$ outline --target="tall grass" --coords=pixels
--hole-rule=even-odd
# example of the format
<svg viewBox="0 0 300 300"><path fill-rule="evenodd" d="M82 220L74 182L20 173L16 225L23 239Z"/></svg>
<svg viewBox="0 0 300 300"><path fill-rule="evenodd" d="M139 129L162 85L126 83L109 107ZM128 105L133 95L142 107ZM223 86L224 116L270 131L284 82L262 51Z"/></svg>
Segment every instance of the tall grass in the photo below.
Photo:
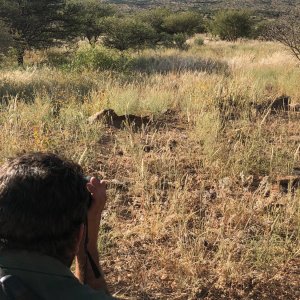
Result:
<svg viewBox="0 0 300 300"><path fill-rule="evenodd" d="M138 67L119 73L115 71L101 71L90 68L68 70L49 66L29 67L25 70L3 70L0 75L0 115L1 137L0 162L21 151L54 151L80 162L88 173L124 182L126 189L115 186L110 187L108 210L102 224L102 260L112 289L118 296L136 299L274 299L296 299L299 295L298 272L300 265L300 192L281 194L276 183L278 177L290 175L293 167L299 165L299 122L296 113L256 114L253 110L253 103L263 103L282 95L289 95L295 103L300 102L300 73L295 61L277 44L258 42L225 43L205 41L205 45L192 47L187 53L174 50L162 50L158 53L148 50L138 54L130 54ZM135 133L129 126L122 130L107 128L102 123L88 124L87 117L104 108L112 108L119 114L154 115L161 127L147 127ZM227 66L215 69L215 63L206 68L199 67L204 60ZM187 68L176 68L183 62L190 62ZM164 115L168 108L173 113ZM144 151L146 145L150 151Z"/></svg>

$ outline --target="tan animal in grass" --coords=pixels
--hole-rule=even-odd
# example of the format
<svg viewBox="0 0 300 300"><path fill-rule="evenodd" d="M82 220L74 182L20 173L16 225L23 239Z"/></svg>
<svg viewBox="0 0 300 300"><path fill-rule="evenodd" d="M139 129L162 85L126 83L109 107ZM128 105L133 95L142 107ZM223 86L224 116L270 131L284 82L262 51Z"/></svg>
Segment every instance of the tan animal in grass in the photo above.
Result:
<svg viewBox="0 0 300 300"><path fill-rule="evenodd" d="M140 128L144 126L148 125L153 122L152 118L148 116L144 116L144 117L130 114L126 115L117 115L114 110L110 109L105 109L100 112L98 112L90 117L88 120L89 123L94 123L98 121L102 121L104 124L117 128L123 128L127 125L134 127L136 129Z"/></svg>

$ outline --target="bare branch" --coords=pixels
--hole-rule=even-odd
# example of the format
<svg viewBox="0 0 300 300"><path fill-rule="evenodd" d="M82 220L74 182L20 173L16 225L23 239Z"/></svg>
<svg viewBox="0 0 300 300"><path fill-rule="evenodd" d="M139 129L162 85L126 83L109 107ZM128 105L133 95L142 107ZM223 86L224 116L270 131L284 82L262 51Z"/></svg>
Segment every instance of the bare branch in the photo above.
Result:
<svg viewBox="0 0 300 300"><path fill-rule="evenodd" d="M300 61L300 9L296 9L285 16L281 16L281 17L271 24L267 26L264 37L270 40L278 41L287 47L296 58Z"/></svg>

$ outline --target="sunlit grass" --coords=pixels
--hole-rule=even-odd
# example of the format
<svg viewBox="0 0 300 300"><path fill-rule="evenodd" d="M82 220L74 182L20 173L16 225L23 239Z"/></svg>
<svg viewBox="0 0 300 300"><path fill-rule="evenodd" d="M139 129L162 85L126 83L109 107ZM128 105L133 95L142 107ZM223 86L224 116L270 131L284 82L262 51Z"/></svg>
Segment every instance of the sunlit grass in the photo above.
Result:
<svg viewBox="0 0 300 300"><path fill-rule="evenodd" d="M253 113L253 103L264 103L282 95L289 95L294 103L300 103L300 71L294 59L277 44L254 41L233 43L206 41L204 46L193 46L186 53L175 50L146 50L140 53L128 54L140 58L139 63L149 62L155 56L160 57L148 72L134 70L118 73L111 71L99 72L86 69L79 72L46 66L28 67L24 70L6 69L0 73L0 95L2 100L0 108L0 162L22 151L53 151L80 162L86 171L109 180L116 179L129 185L124 189L112 186L109 190L109 208L103 223L103 262L113 289L116 293L139 299L194 299L205 293L212 299L241 299L251 299L251 293L261 296L265 289L264 299L283 299L289 284L284 276L297 277L284 268L291 263L299 267L300 215L300 193L280 194L276 184L277 178L290 175L294 166L299 166L299 116L289 113L269 114L265 110L261 115ZM148 127L136 132L128 126L123 130L114 130L99 123L91 124L87 122L88 117L105 108L112 108L119 114L152 115L162 123L160 127ZM186 63L186 68L166 71L172 64ZM162 115L171 108L171 123ZM282 278L280 285L274 283L279 273ZM272 291L261 286L275 284ZM146 145L151 151L144 151ZM296 297L296 289L291 292Z"/></svg>

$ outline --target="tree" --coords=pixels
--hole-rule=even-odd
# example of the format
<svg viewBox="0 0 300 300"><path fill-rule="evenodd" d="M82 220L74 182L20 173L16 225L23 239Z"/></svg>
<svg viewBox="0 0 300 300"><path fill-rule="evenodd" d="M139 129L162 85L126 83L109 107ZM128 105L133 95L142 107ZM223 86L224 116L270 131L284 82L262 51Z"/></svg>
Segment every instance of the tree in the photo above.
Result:
<svg viewBox="0 0 300 300"><path fill-rule="evenodd" d="M281 43L287 47L296 58L300 61L300 9L297 9L284 16L282 16L277 20L266 26L263 35L266 39L271 40L277 41Z"/></svg>
<svg viewBox="0 0 300 300"><path fill-rule="evenodd" d="M186 40L192 35L196 33L204 32L205 29L204 24L202 17L199 13L193 12L181 12L173 13L167 9L161 8L151 10L138 13L136 16L139 20L150 25L156 32L155 38L153 41L153 45L162 45L166 47L175 47L183 50L187 48Z"/></svg>
<svg viewBox="0 0 300 300"><path fill-rule="evenodd" d="M183 34L192 35L196 33L199 33L204 32L205 29L202 17L199 13L191 12L180 12L178 13L174 13L169 15L164 18L162 26L163 30L167 33L172 34Z"/></svg>
<svg viewBox="0 0 300 300"><path fill-rule="evenodd" d="M129 49L140 49L152 45L156 35L155 31L149 24L141 22L140 20L130 17L121 18L115 17L108 17L104 22L105 30L106 34L103 40L105 46L118 49L122 51Z"/></svg>
<svg viewBox="0 0 300 300"><path fill-rule="evenodd" d="M235 41L239 38L250 37L252 33L253 25L250 14L245 11L227 10L225 11L221 11L216 14L213 21L209 25L209 30L213 35L218 36L223 40L231 41Z"/></svg>
<svg viewBox="0 0 300 300"><path fill-rule="evenodd" d="M165 38L163 44L168 47L175 47L182 50L187 50L188 46L186 42L188 38L196 33L200 33L205 31L204 23L202 17L199 13L191 12L179 12L177 13L173 13L165 17L163 21L162 27L164 32L162 36Z"/></svg>
<svg viewBox="0 0 300 300"><path fill-rule="evenodd" d="M136 14L136 18L142 22L145 23L149 24L158 34L164 32L164 19L172 13L168 10L164 8L158 8L156 9L142 11Z"/></svg>
<svg viewBox="0 0 300 300"><path fill-rule="evenodd" d="M78 35L88 39L90 44L95 44L99 38L104 32L104 28L101 20L105 17L111 16L115 13L115 9L112 6L103 4L96 0L89 0L83 1L73 0L68 3L66 9L65 16L70 19L69 23L73 23L74 28L76 28Z"/></svg>
<svg viewBox="0 0 300 300"><path fill-rule="evenodd" d="M135 14L135 19L145 24L147 24L152 28L154 29L155 33L155 35L151 41L152 45L151 46L163 45L166 46L173 45L172 39L171 35L166 33L164 27L164 19L172 13L167 9L163 8L157 8L155 9L141 11Z"/></svg>
<svg viewBox="0 0 300 300"><path fill-rule="evenodd" d="M64 35L62 30L63 18L63 12L65 1L63 0L0 0L0 18L9 26L11 34L16 44L18 55L18 61L19 65L23 65L23 59L25 51L31 49L38 49L50 46L56 43L65 36Z"/></svg>

